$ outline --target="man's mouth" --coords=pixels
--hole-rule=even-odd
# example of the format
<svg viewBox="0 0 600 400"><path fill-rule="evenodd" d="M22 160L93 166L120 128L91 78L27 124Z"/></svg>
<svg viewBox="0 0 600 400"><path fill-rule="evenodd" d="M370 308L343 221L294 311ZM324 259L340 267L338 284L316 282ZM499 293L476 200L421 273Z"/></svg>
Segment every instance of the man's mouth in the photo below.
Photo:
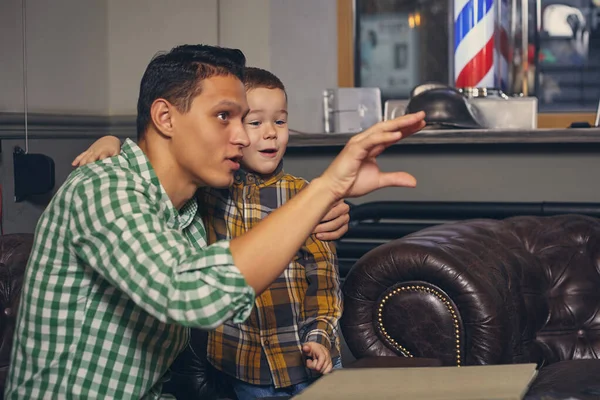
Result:
<svg viewBox="0 0 600 400"><path fill-rule="evenodd" d="M240 168L240 163L242 159L242 155L238 155L238 156L231 157L226 159L230 164L232 169L236 170Z"/></svg>

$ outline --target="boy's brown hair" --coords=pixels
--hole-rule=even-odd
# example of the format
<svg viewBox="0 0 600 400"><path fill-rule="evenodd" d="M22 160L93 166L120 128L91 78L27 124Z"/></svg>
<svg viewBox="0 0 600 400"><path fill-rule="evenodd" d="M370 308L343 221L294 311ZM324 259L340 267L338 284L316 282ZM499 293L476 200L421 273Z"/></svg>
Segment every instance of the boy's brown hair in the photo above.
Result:
<svg viewBox="0 0 600 400"><path fill-rule="evenodd" d="M284 92L287 100L287 93L284 85L280 79L272 73L266 70L260 68L254 67L246 67L244 71L244 80L243 80L246 90L246 91L259 88L274 89L279 89Z"/></svg>

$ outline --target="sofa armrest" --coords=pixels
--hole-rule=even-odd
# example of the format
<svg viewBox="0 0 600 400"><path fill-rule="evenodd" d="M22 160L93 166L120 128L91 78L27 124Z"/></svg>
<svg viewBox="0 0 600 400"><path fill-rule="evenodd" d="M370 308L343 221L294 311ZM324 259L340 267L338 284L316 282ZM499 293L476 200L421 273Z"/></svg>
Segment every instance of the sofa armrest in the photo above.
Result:
<svg viewBox="0 0 600 400"><path fill-rule="evenodd" d="M440 359L444 365L500 364L530 359L521 346L519 325L523 304L513 287L518 281L514 271L522 270L514 267L528 262L513 251L517 244L513 235L489 228L500 222L489 220L472 221L435 226L380 246L363 256L355 265L347 276L343 288L345 306L341 324L345 340L356 358L391 355Z"/></svg>

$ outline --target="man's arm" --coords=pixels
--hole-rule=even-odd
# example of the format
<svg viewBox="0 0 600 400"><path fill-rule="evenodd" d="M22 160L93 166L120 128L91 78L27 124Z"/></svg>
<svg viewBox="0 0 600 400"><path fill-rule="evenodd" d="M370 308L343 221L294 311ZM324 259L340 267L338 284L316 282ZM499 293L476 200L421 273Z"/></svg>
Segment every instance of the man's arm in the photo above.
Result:
<svg viewBox="0 0 600 400"><path fill-rule="evenodd" d="M163 218L157 217L163 213L146 195L136 190L132 182L112 181L87 180L79 183L71 205L71 222L70 226L73 246L78 257L121 291L127 294L136 304L161 321L207 329L213 328L232 318L236 323L246 319L254 303L254 293L235 266L227 242L220 242L203 249L189 244L189 239L180 231L169 227Z"/></svg>
<svg viewBox="0 0 600 400"><path fill-rule="evenodd" d="M303 342L316 342L330 350L337 334L338 322L342 314L342 296L340 287L339 274L337 270L337 260L333 244L317 240L311 234L303 248L303 252L306 257L303 261L308 283L308 287L304 301L305 319L300 329Z"/></svg>
<svg viewBox="0 0 600 400"><path fill-rule="evenodd" d="M336 240L343 236L348 230L349 214L349 206L343 202L337 202L324 217L320 224L315 228L314 232L320 240ZM108 135L97 140L87 149L76 157L72 162L72 166L79 167L83 165L110 157L118 155L121 149L121 142L117 137ZM212 188L204 187L199 190L210 192Z"/></svg>

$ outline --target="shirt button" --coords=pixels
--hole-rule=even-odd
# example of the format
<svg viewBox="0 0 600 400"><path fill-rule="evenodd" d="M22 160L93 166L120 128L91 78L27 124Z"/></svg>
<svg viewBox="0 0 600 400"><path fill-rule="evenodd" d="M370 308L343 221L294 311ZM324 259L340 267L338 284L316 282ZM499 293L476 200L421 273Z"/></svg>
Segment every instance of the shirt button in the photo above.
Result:
<svg viewBox="0 0 600 400"><path fill-rule="evenodd" d="M269 340L265 340L264 343L265 346L269 346Z"/></svg>

